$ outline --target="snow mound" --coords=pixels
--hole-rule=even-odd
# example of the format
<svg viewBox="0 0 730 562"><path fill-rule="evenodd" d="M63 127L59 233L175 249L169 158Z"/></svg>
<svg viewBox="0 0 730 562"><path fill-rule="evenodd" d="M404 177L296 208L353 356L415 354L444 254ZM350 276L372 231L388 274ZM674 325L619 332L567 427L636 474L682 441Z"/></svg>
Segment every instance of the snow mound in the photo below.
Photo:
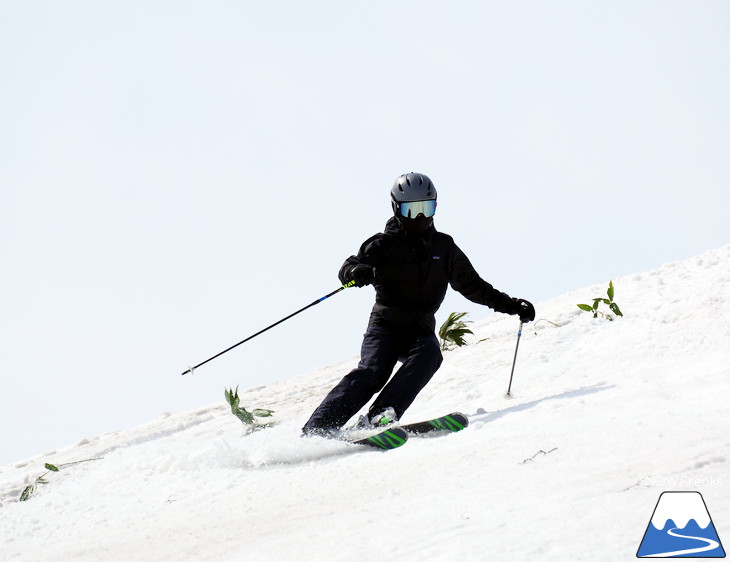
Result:
<svg viewBox="0 0 730 562"><path fill-rule="evenodd" d="M415 421L456 410L469 414L471 426L463 432L439 439L414 439L400 449L385 454L334 441L300 438L300 427L331 386L356 363L355 359L282 382L241 392L242 404L275 409L276 426L246 435L224 401L192 411L167 414L140 427L87 439L79 444L0 468L0 560L251 560L264 557L271 560L619 560L633 558L660 492L679 489L701 491L721 535L730 529L730 493L726 404L730 403L730 245L661 268L614 279L615 299L626 316L611 322L579 310L575 305L604 294L608 281L537 304L538 321L524 327L510 400L504 399L518 330L515 318L496 314L474 324L472 345L447 353L442 368L403 419ZM98 458L49 474L28 502L17 501L24 488L45 472L44 463L60 464Z"/></svg>

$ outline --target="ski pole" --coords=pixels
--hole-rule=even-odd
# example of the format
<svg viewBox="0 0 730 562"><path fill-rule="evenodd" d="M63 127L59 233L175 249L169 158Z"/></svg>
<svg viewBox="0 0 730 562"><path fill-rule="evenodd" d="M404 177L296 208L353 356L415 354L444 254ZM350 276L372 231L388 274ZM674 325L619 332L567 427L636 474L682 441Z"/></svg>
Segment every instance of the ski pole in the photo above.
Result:
<svg viewBox="0 0 730 562"><path fill-rule="evenodd" d="M351 287L355 285L355 281L351 281L336 290L315 301L284 318L265 328L241 341L200 363L188 369L181 374L183 375L194 372L194 370L248 341L252 339L298 314L336 294L347 288Z"/></svg>
<svg viewBox="0 0 730 562"><path fill-rule="evenodd" d="M506 393L505 397L509 398L511 395L511 388L513 377L519 345L520 340L522 333L523 322L521 320L519 327L516 346L515 351L512 368L510 377L508 389Z"/></svg>

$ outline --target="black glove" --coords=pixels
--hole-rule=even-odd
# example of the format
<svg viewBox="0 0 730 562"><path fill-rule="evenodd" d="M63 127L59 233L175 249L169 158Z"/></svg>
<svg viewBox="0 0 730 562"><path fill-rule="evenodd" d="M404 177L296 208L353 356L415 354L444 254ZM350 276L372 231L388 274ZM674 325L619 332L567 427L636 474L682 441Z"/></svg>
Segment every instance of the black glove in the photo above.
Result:
<svg viewBox="0 0 730 562"><path fill-rule="evenodd" d="M375 275L375 269L371 266L363 264L359 264L352 267L347 271L346 282L355 281L355 285L358 287L362 287L370 284L374 281Z"/></svg>
<svg viewBox="0 0 730 562"><path fill-rule="evenodd" d="M528 323L534 321L536 314L534 306L527 300L514 298L513 300L515 305L515 314L519 315L521 322Z"/></svg>

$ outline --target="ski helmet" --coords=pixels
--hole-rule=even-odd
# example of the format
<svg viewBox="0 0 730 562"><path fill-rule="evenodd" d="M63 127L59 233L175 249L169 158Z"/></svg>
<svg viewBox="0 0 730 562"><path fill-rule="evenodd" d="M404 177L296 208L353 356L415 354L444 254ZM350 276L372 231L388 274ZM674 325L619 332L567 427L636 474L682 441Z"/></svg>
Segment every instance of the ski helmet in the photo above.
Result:
<svg viewBox="0 0 730 562"><path fill-rule="evenodd" d="M396 180L391 190L391 196L393 201L398 203L405 202L431 200L435 200L437 196L436 190L432 182L426 175L418 173L410 173L401 175Z"/></svg>
<svg viewBox="0 0 730 562"><path fill-rule="evenodd" d="M397 178L391 190L392 207L395 216L405 230L412 233L420 233L432 226L436 205L437 193L432 181L426 175L412 172Z"/></svg>

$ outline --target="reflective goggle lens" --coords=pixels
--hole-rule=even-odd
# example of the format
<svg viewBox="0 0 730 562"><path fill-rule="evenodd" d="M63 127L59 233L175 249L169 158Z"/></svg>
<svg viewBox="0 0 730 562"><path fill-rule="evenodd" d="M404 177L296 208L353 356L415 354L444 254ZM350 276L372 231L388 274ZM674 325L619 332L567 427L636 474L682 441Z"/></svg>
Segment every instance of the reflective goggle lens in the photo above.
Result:
<svg viewBox="0 0 730 562"><path fill-rule="evenodd" d="M436 200L425 200L427 201L404 202L399 204L399 211L402 216L408 218L416 218L419 214L423 214L425 218L431 217L435 214L436 206Z"/></svg>

